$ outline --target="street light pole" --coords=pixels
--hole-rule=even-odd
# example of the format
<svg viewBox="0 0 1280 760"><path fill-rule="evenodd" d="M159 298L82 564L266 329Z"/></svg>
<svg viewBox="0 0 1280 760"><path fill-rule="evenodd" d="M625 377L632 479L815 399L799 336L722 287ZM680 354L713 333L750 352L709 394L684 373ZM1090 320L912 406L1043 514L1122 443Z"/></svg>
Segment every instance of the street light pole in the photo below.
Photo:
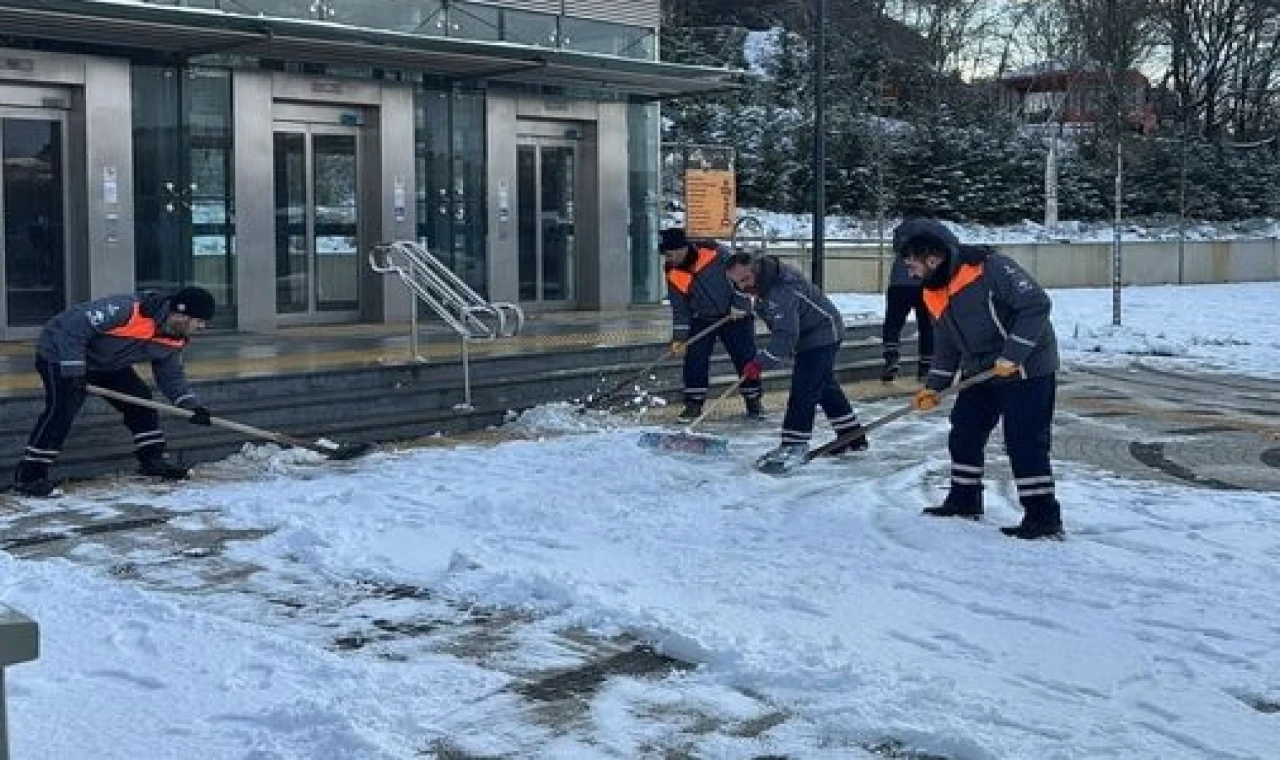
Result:
<svg viewBox="0 0 1280 760"><path fill-rule="evenodd" d="M1122 240L1123 178L1123 143L1125 119L1122 109L1122 95L1115 80L1115 69L1107 68L1107 73L1112 102L1115 111L1113 125L1115 145L1114 203L1113 236L1111 258L1112 302L1112 325L1117 327L1121 325L1122 309L1122 267L1123 263Z"/></svg>
<svg viewBox="0 0 1280 760"><path fill-rule="evenodd" d="M1122 302L1122 240L1123 166L1122 136L1117 130L1115 149L1116 165L1114 179L1114 212L1111 268L1112 282L1112 326L1121 326Z"/></svg>
<svg viewBox="0 0 1280 760"><path fill-rule="evenodd" d="M824 271L825 206L825 184L826 180L825 159L825 0L815 0L814 19L814 41L815 61L813 78L814 102L813 167L814 182L811 278L820 289L823 285Z"/></svg>
<svg viewBox="0 0 1280 760"><path fill-rule="evenodd" d="M1186 147L1187 137L1187 111L1181 89L1175 91L1177 95L1180 126L1179 147L1179 190L1178 213L1178 285L1184 284L1186 224L1186 201L1187 167Z"/></svg>

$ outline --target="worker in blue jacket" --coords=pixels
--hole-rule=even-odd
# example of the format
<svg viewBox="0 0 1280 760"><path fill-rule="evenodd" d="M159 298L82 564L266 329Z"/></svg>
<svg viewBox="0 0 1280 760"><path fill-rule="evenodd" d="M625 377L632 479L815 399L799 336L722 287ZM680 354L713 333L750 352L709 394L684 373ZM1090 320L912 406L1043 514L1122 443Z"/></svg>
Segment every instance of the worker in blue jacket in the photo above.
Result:
<svg viewBox="0 0 1280 760"><path fill-rule="evenodd" d="M935 348L931 370L912 405L924 412L939 406L939 393L952 384L957 374L967 377L992 369L997 377L959 392L952 410L948 445L951 458L951 489L942 505L924 510L929 515L977 519L983 513L982 484L986 444L997 423L1002 423L1004 444L1010 462L1023 515L1020 525L1001 528L1006 535L1024 539L1057 538L1063 534L1060 506L1056 498L1050 455L1059 356L1055 334L1050 319L1051 303L1048 295L1017 262L986 247L961 245L947 227L933 218L916 218L905 220L895 233L895 246L914 277L922 281L925 305L935 323Z"/></svg>
<svg viewBox="0 0 1280 760"><path fill-rule="evenodd" d="M803 462L808 451L817 406L821 407L837 437L848 441L827 453L832 456L867 449L866 435L858 435L859 421L834 372L835 359L845 336L843 318L836 306L799 270L780 261L777 257L740 252L730 258L727 274L739 289L756 297L756 312L771 330L770 343L742 370L745 380L758 379L765 370L792 364L792 375L780 445L760 458L756 467L770 473L784 472Z"/></svg>
<svg viewBox="0 0 1280 760"><path fill-rule="evenodd" d="M662 230L659 248L664 260L664 270L672 316L672 338L670 346L672 354L683 359L683 409L677 418L683 422L691 422L701 416L710 383L710 361L718 338L723 343L738 373L756 354L751 298L734 288L725 276L725 266L731 251L713 241L690 241L682 227ZM758 377L741 383L740 390L749 418L763 417L762 384ZM708 335L691 344L689 339L726 317L732 317Z"/></svg>
<svg viewBox="0 0 1280 760"><path fill-rule="evenodd" d="M152 391L133 368L134 363L150 363L156 383L174 405L194 412L188 420L194 424L211 425L211 415L188 385L181 356L192 334L204 327L215 314L214 296L202 287L185 287L170 295L116 295L74 305L49 320L39 335L35 365L44 386L45 404L15 472L14 490L23 495L41 497L56 495L57 483L48 476L86 396L88 383L143 399L151 399ZM170 480L186 479L190 470L165 458L165 441L156 410L110 398L106 401L122 413L125 424L132 434L140 474Z"/></svg>

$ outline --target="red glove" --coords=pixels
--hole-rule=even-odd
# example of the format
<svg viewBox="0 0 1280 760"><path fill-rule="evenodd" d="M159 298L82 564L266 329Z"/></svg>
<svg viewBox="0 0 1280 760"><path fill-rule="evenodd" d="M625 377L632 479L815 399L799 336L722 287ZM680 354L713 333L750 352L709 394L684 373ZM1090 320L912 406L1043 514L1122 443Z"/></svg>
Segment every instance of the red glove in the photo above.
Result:
<svg viewBox="0 0 1280 760"><path fill-rule="evenodd" d="M756 381L762 378L763 367L758 358L753 358L744 365L742 372L742 379L745 381Z"/></svg>

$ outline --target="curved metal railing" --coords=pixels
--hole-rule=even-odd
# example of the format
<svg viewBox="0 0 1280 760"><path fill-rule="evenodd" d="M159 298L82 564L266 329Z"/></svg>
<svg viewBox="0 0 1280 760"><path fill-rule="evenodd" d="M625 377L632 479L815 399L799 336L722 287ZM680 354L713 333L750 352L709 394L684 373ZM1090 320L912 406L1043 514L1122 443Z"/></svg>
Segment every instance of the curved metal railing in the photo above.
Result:
<svg viewBox="0 0 1280 760"><path fill-rule="evenodd" d="M413 294L428 306L460 336L474 341L517 336L524 323L524 313L518 305L505 302L488 302L423 246L415 242L399 241L374 246L369 255L370 264L375 273L396 274Z"/></svg>
<svg viewBox="0 0 1280 760"><path fill-rule="evenodd" d="M471 409L469 357L469 342L475 340L491 340L516 336L524 326L524 311L515 303L487 301L420 243L409 241L397 241L375 245L369 252L369 261L373 271L380 274L398 276L415 298L411 319L411 351L415 359L426 362L419 349L418 309L415 301L422 301L461 338L464 379L464 402L459 408Z"/></svg>
<svg viewBox="0 0 1280 760"><path fill-rule="evenodd" d="M761 220L754 216L748 215L743 215L736 220L732 228L730 238L730 246L735 250L746 250L749 244L754 243L750 247L759 252L764 252L767 248L769 240L768 232Z"/></svg>

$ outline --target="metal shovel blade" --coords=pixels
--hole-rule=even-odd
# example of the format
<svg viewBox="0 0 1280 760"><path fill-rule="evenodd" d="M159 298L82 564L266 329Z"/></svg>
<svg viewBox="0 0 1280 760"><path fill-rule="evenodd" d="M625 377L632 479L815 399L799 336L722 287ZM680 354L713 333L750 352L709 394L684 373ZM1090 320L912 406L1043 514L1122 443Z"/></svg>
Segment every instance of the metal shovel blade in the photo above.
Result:
<svg viewBox="0 0 1280 760"><path fill-rule="evenodd" d="M340 444L333 448L326 446L322 446L324 456L332 460L342 461L355 459L363 456L373 451L375 446L371 443L364 442L360 443L352 443Z"/></svg>
<svg viewBox="0 0 1280 760"><path fill-rule="evenodd" d="M643 432L640 438L640 445L648 448L685 453L719 456L728 454L728 440L722 437L683 432L674 433L664 432Z"/></svg>

